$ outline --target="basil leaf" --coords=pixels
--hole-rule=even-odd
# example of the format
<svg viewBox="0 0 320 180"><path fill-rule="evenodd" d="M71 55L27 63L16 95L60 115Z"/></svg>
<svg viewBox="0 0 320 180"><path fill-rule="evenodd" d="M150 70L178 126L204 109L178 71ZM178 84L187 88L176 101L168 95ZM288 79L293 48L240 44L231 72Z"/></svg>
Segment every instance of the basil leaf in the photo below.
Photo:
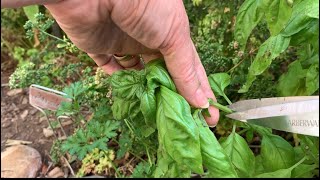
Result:
<svg viewBox="0 0 320 180"><path fill-rule="evenodd" d="M307 156L307 160L309 160L313 163L317 165L319 168L319 137L316 137L304 135L299 135L300 142L301 148L306 156Z"/></svg>
<svg viewBox="0 0 320 180"><path fill-rule="evenodd" d="M255 163L255 157L244 138L242 137L238 134L234 132L232 132L225 141L222 142L221 145L225 151L228 155L238 174L240 178L241 177L247 178L248 177L252 177L254 173Z"/></svg>
<svg viewBox="0 0 320 180"><path fill-rule="evenodd" d="M280 76L277 87L277 89L279 96L286 96L303 95L307 95L307 94L305 86L305 79L307 71L308 70L303 69L300 62L296 60L297 61L292 62L288 67L288 71Z"/></svg>
<svg viewBox="0 0 320 180"><path fill-rule="evenodd" d="M149 90L153 90L161 85L166 87L171 90L175 92L177 92L175 85L166 69L166 67L163 60L161 59L156 59L158 60L153 60L149 62L146 66L147 73L146 77L147 81L147 86Z"/></svg>
<svg viewBox="0 0 320 180"><path fill-rule="evenodd" d="M290 45L299 46L304 43L309 43L315 40L317 41L317 45L318 44L319 34L319 20L317 19L312 19L308 25L303 29L297 33L292 36L291 39Z"/></svg>
<svg viewBox="0 0 320 180"><path fill-rule="evenodd" d="M228 103L228 104L232 104L230 100L228 98L224 92L224 89L229 85L231 81L231 76L226 73L216 73L208 76L208 78L210 85L216 96L218 95L223 96Z"/></svg>
<svg viewBox="0 0 320 180"><path fill-rule="evenodd" d="M256 76L257 76L263 73L270 65L273 59L274 59L287 49L289 45L290 41L290 37L287 38L282 36L280 33L279 35L270 37L270 38L265 41L259 48L259 50L252 64L250 65L249 70L246 82L237 93L244 93L248 91L253 82L256 78Z"/></svg>
<svg viewBox="0 0 320 180"><path fill-rule="evenodd" d="M187 165L183 164L179 164L172 159L168 154L163 151L163 150L161 147L162 150L158 151L158 155L157 158L158 158L157 162L157 166L154 173L154 177L157 178L162 178L164 177L169 178L189 178L191 173L190 169L185 166Z"/></svg>
<svg viewBox="0 0 320 180"><path fill-rule="evenodd" d="M36 20L35 16L38 12L39 14L39 6L37 5L31 5L23 7L23 10L26 15L31 22L34 23L36 22Z"/></svg>
<svg viewBox="0 0 320 180"><path fill-rule="evenodd" d="M208 126L203 126L201 122L204 120L200 110L199 109L194 112L193 117L199 129L200 134L201 153L204 166L208 169L208 177L217 178L234 177L238 177L238 176L228 156L224 151L220 144L214 135L211 131Z"/></svg>
<svg viewBox="0 0 320 180"><path fill-rule="evenodd" d="M154 94L154 91L150 91L146 90L142 95L140 101L140 108L145 120L146 125L150 126L151 128L156 129L156 98Z"/></svg>
<svg viewBox="0 0 320 180"><path fill-rule="evenodd" d="M291 6L284 0L273 0L270 4L265 13L267 23L272 36L278 35L280 31L284 28L291 16L292 10Z"/></svg>
<svg viewBox="0 0 320 180"><path fill-rule="evenodd" d="M312 171L314 171L317 167L317 165L315 164L307 165L309 164L301 164L299 165L295 168L292 170L292 174L291 177L294 178L310 178L314 177L314 175Z"/></svg>
<svg viewBox="0 0 320 180"><path fill-rule="evenodd" d="M202 160L200 150L199 131L191 115L190 108L187 102L183 97L164 86L160 86L160 91L156 92L157 106L157 112L156 117L159 142L163 143L163 147L170 157L176 162L187 165L192 171L200 174L203 173Z"/></svg>
<svg viewBox="0 0 320 180"><path fill-rule="evenodd" d="M307 71L306 76L306 93L307 95L311 95L319 89L319 65L318 63L316 64L311 65Z"/></svg>
<svg viewBox="0 0 320 180"><path fill-rule="evenodd" d="M319 18L319 11L318 6L319 8L319 3L320 2L311 0L312 1L306 0L302 1L297 1L297 3L294 3L292 13L292 15L285 28L281 33L283 36L288 37L293 35L297 33L303 29L307 27L314 17L315 18Z"/></svg>
<svg viewBox="0 0 320 180"><path fill-rule="evenodd" d="M246 0L241 6L239 9L236 20L234 35L235 35L235 38L239 43L243 52L245 48L247 40L252 31L261 20L264 15L265 8L269 6L267 5L271 2L267 0Z"/></svg>
<svg viewBox="0 0 320 180"><path fill-rule="evenodd" d="M261 154L262 162L266 173L267 172L271 172L276 171L282 169L286 169L292 166L295 162L295 155L293 147L286 140L279 136L271 134L266 134L262 136L261 149Z"/></svg>
<svg viewBox="0 0 320 180"><path fill-rule="evenodd" d="M174 91L176 91L176 90L175 86L168 73L166 70L165 65L163 60L159 59L155 60L153 60L149 62L146 66L147 76L146 74L147 83L147 87L145 91L143 93L140 100L141 101L140 108L143 115L145 119L146 124L151 127L151 128L156 129L156 104L155 89L162 85Z"/></svg>
<svg viewBox="0 0 320 180"><path fill-rule="evenodd" d="M139 100L128 100L122 99L115 97L113 97L114 101L112 107L111 105L112 114L113 112L113 117L117 120L122 120L129 117L132 119L135 118L140 111L139 104Z"/></svg>
<svg viewBox="0 0 320 180"><path fill-rule="evenodd" d="M263 174L264 170L263 164L262 161L261 155L257 155L255 158L255 170L254 168L255 173L254 173L255 175L259 174Z"/></svg>
<svg viewBox="0 0 320 180"><path fill-rule="evenodd" d="M111 77L111 83L113 96L114 96L128 100L137 99L135 98L140 98L142 94L144 91L146 79L145 80L145 75L144 71L128 70L121 70L123 71L118 71L114 73Z"/></svg>
<svg viewBox="0 0 320 180"><path fill-rule="evenodd" d="M297 163L290 167L286 169L280 169L276 171L272 172L271 172L260 174L254 177L259 178L290 178L291 176L292 170L302 163L305 159L304 157L303 159L302 159Z"/></svg>

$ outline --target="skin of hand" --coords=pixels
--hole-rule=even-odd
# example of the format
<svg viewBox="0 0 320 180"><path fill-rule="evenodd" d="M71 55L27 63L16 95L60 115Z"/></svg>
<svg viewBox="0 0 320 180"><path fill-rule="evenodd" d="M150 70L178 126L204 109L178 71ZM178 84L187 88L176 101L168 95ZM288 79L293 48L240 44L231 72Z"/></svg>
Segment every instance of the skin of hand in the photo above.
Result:
<svg viewBox="0 0 320 180"><path fill-rule="evenodd" d="M111 74L117 70L126 69L140 69L144 67L136 55L129 61L119 64L112 54L119 54L134 55L141 54L145 61L156 57L163 56L169 72L179 92L192 106L196 107L205 108L209 107L210 117L205 117L209 126L215 126L219 118L219 110L214 107L210 107L207 98L216 99L211 89L203 66L190 36L190 29L187 15L182 0L92 0L88 1L78 0L51 0L47 1L35 0L28 0L28 4L39 4L42 2L55 19L61 28L68 36L73 43L80 49L87 53L106 73ZM12 7L24 6L27 3L19 4L22 0L6 0L1 2L1 6Z"/></svg>

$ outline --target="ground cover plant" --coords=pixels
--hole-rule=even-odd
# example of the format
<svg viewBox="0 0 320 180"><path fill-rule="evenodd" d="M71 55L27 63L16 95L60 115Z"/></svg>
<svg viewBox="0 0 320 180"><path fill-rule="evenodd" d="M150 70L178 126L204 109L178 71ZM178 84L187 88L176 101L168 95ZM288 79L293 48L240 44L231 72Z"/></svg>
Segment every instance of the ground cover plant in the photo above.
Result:
<svg viewBox="0 0 320 180"><path fill-rule="evenodd" d="M55 140L51 150L51 157L56 165L63 163L61 157L66 156L70 164L77 163L75 176L80 177L93 174L115 177L268 177L319 177L319 138L310 136L283 132L231 120L224 115L231 111L225 106L239 100L282 96L319 95L319 2L315 0L242 0L230 1L190 0L184 1L190 21L192 37L207 73L211 88L217 97L217 103L210 100L211 104L219 108L221 113L218 125L214 128L210 128L206 125L203 115L207 109L195 109L178 93L162 59L156 59L146 64L144 70L122 70L108 77L101 69L96 67L88 57L74 46L67 37L54 31L52 27L54 22L42 7L34 7L30 10L24 9L28 17L22 20L28 39L23 37L19 46L11 44L3 39L1 43L4 53L8 53L19 62L16 70L11 76L9 84L13 88L23 88L35 83L65 92L74 101L63 103L57 111L52 113L57 116L65 115L72 118L76 127L71 135L64 140ZM2 11L2 23L14 26L12 11Z"/></svg>

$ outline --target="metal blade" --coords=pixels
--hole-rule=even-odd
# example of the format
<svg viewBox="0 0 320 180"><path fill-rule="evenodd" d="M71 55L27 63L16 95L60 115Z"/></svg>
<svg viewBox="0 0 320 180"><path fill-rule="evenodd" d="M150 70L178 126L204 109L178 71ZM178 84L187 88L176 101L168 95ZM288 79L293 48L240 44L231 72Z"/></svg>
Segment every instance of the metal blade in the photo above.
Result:
<svg viewBox="0 0 320 180"><path fill-rule="evenodd" d="M282 104L286 103L303 101L310 100L319 100L319 96L296 96L292 97L285 97L267 98L259 99L245 100L239 101L228 106L231 109L235 111L243 111L251 109L255 109L260 107L273 105Z"/></svg>
<svg viewBox="0 0 320 180"><path fill-rule="evenodd" d="M312 112L299 114L283 116L278 116L265 118L255 119L246 120L245 122L270 128L282 131L290 132L294 133L307 135L319 137L319 111L320 110Z"/></svg>
<svg viewBox="0 0 320 180"><path fill-rule="evenodd" d="M303 101L287 103L268 106L264 106L253 109L246 110L241 112L238 112L227 115L227 117L238 120L258 119L263 118L278 116L282 116L299 114L311 112L319 111L319 100L310 100L306 101Z"/></svg>
<svg viewBox="0 0 320 180"><path fill-rule="evenodd" d="M251 109L227 115L227 117L245 122L250 123L283 131L314 136L319 137L319 99L315 100L306 100L302 101L279 104L268 106L263 106L255 109Z"/></svg>

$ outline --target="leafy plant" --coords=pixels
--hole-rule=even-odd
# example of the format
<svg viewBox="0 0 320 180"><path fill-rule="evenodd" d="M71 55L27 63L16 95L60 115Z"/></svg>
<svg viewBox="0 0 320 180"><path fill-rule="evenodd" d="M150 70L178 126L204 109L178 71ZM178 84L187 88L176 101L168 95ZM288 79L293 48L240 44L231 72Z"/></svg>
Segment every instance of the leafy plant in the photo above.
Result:
<svg viewBox="0 0 320 180"><path fill-rule="evenodd" d="M63 143L62 148L62 149L65 153L67 151L72 155L78 156L76 157L81 160L85 157L87 153L90 153L93 149L97 148L101 150L106 150L107 148L107 144L106 144L109 140L117 135L116 131L119 127L119 123L115 121L107 121L103 124L93 120L88 123L86 129L80 129L75 132L75 134L67 138L67 140Z"/></svg>
<svg viewBox="0 0 320 180"><path fill-rule="evenodd" d="M101 174L103 173L108 174L108 173L113 166L112 164L115 157L114 152L113 150L101 150L97 148L94 148L91 153L88 153L84 159L82 161L82 165L78 172L76 176L78 177L82 177L91 173L97 174Z"/></svg>
<svg viewBox="0 0 320 180"><path fill-rule="evenodd" d="M274 0L264 1L246 0L241 6L238 13L235 29L235 38L239 43L243 51L245 49L247 40L254 27L265 17L271 36L260 46L257 54L249 69L246 82L238 92L243 93L247 92L253 81L269 67L273 60L286 50L290 45L295 46L302 46L299 48L309 48L313 55L318 54L317 49L319 50L317 40L318 42L319 14L318 8L319 6L319 1L298 0L293 2L293 4L288 1ZM318 88L316 85L319 74L313 70L318 67L318 62L309 65L311 71L308 79L304 80L306 73L299 69L298 62L292 62L295 64L289 67L289 72L281 77L279 81L279 89L281 89L281 95L287 95L288 92L291 95L310 95L315 92ZM283 90L282 87L290 84L289 82L291 70L299 74L303 73L294 84L295 88L302 89L298 91L289 91L294 89ZM298 85L302 83L307 85ZM287 93L283 93L284 90Z"/></svg>

